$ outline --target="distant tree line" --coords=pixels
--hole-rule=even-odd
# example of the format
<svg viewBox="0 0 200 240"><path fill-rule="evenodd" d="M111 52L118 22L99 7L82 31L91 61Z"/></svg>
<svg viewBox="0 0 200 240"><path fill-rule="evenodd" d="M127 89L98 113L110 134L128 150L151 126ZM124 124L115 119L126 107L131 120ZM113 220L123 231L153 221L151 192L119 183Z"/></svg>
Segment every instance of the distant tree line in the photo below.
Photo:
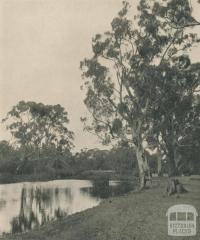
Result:
<svg viewBox="0 0 200 240"><path fill-rule="evenodd" d="M23 160L21 156L24 156L24 149L20 147L16 148L11 145L6 141L0 141L0 174L6 173L10 174L19 175L43 175L47 177L53 178L78 177L86 177L89 175L89 171L112 171L117 173L121 175L132 175L135 170L135 176L138 176L137 170L137 166L136 157L134 161L133 159L134 149L127 147L116 147L110 150L90 149L84 149L78 152L72 154L70 151L65 151L61 153L55 148L41 148L39 157L37 150L31 149L29 155L28 152L26 156Z"/></svg>
<svg viewBox="0 0 200 240"><path fill-rule="evenodd" d="M138 177L139 175L136 156L134 148L131 148L127 146L117 146L109 150L91 149L83 149L80 151L72 154L70 151L66 151L61 154L57 150L56 148L44 148L40 149L40 155L38 159L38 153L33 151L24 159L21 158L24 150L20 148L15 148L6 141L0 141L0 174L25 175L37 175L52 179L61 178L70 178L74 177L85 178L90 177L93 171L112 171L119 176L127 177L131 176ZM200 174L200 160L199 162L200 150L185 147L182 153L182 161L180 161L180 174ZM153 173L158 173L158 154L150 154L146 152L151 171ZM167 173L167 163L165 159L162 162L162 168L161 170L162 174Z"/></svg>

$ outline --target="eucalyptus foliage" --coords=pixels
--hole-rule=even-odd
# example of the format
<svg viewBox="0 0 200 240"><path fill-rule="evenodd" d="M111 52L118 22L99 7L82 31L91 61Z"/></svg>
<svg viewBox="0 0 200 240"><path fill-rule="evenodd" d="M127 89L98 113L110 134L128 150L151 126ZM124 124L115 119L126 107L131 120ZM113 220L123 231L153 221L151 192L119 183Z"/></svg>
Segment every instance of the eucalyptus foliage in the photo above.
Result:
<svg viewBox="0 0 200 240"><path fill-rule="evenodd" d="M123 7L111 23L111 30L101 34L97 34L92 41L93 57L81 61L81 68L83 72L84 83L84 87L86 91L86 97L84 101L93 118L92 123L88 123L87 118L82 118L86 130L91 131L98 135L104 144L108 144L117 139L121 139L135 146L141 176L149 169L144 155L145 141L161 149L167 157L169 164L169 175L175 174L176 163L175 162L175 147L179 139L183 134L186 125L192 122L191 117L193 106L193 101L195 94L199 87L200 73L200 63L191 63L190 57L188 53L192 46L197 45L200 41L197 35L193 31L193 27L198 27L200 23L192 17L192 11L188 1L184 0L154 1L140 0L138 7L138 13L133 19L129 11L130 7L129 2L123 2Z"/></svg>
<svg viewBox="0 0 200 240"><path fill-rule="evenodd" d="M58 104L56 105L45 105L42 103L20 101L18 104L13 107L8 113L5 119L2 120L7 124L7 129L9 130L19 146L31 149L40 149L46 147L51 147L55 148L61 152L67 149L70 150L73 146L73 142L74 133L67 128L68 122L69 124L68 114L62 106Z"/></svg>

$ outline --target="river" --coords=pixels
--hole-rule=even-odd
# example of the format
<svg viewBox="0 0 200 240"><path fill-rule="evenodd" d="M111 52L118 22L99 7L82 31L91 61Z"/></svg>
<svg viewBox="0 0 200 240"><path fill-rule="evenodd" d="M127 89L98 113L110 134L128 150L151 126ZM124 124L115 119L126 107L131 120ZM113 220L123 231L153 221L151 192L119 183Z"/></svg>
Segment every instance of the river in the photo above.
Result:
<svg viewBox="0 0 200 240"><path fill-rule="evenodd" d="M94 182L86 180L53 180L55 181L41 182L27 182L8 184L0 184L0 235L7 233L12 233L25 232L37 227L41 226L50 221L56 220L67 216L96 206L105 198L112 196L123 194L133 189L132 184L126 182L108 181L96 181Z"/></svg>

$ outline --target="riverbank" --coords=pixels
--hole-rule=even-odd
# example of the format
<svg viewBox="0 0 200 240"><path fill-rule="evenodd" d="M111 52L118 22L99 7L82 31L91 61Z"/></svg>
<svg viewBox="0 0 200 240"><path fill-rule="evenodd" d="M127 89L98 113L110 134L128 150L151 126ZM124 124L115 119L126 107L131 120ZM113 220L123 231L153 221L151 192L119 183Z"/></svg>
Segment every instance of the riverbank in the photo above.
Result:
<svg viewBox="0 0 200 240"><path fill-rule="evenodd" d="M130 192L129 194L119 197L111 198L104 201L98 206L80 213L75 214L62 220L51 223L36 230L24 234L4 236L2 239L7 240L159 240L163 240L174 239L167 236L167 223L166 212L169 207L175 204L191 204L195 206L198 212L200 212L200 180L192 180L188 177L183 177L181 181L189 192L178 197L177 196L165 197L163 195L164 187L166 183L166 179L154 179L154 183L152 188L143 192ZM200 239L200 223L198 218L197 220L197 227L199 230L197 236L188 238L194 240ZM179 237L179 240L186 239Z"/></svg>
<svg viewBox="0 0 200 240"><path fill-rule="evenodd" d="M35 174L37 175L23 175L7 174L0 174L0 184L19 183L17 182L30 182L43 181L47 181L54 180L56 179L55 177L51 177L47 175Z"/></svg>
<svg viewBox="0 0 200 240"><path fill-rule="evenodd" d="M26 174L21 175L11 174L0 174L0 184L5 184L23 182L37 182L44 181L61 180L70 179L89 180L103 179L116 180L135 181L139 178L133 176L133 174L125 174L121 175L117 173L108 171L86 171L79 174L69 175L71 176L57 177L52 175L46 174Z"/></svg>

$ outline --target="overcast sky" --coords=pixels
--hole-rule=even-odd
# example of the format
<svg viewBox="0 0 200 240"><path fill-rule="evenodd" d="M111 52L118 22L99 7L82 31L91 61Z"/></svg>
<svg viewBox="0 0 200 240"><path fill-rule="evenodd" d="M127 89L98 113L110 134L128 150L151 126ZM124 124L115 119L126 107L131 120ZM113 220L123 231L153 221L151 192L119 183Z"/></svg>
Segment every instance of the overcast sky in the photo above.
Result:
<svg viewBox="0 0 200 240"><path fill-rule="evenodd" d="M83 103L84 94L80 89L82 83L81 74L79 67L80 61L91 54L91 39L97 33L102 33L110 28L110 23L120 8L122 0L0 0L0 102L0 118L4 117L13 105L17 104L20 100L42 102L46 104L60 104L65 107L69 114L70 122L69 128L75 132L76 139L75 140L76 149L99 147L100 145L97 139L93 135L83 132L80 117L84 115L87 111ZM192 0L194 8L194 16L198 17L200 12L200 8L195 5L196 0ZM0 134L0 139L8 138L8 135L1 125ZM193 57L198 60L200 52L199 48L193 53ZM137 0L131 0L132 8L136 10Z"/></svg>

